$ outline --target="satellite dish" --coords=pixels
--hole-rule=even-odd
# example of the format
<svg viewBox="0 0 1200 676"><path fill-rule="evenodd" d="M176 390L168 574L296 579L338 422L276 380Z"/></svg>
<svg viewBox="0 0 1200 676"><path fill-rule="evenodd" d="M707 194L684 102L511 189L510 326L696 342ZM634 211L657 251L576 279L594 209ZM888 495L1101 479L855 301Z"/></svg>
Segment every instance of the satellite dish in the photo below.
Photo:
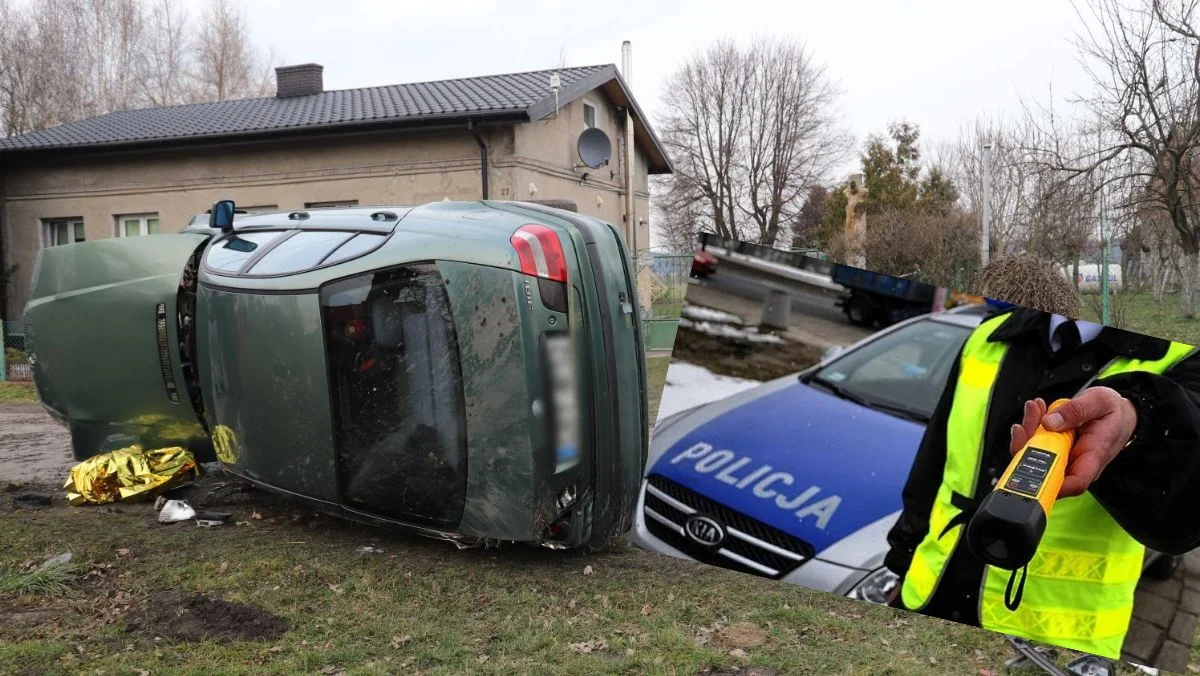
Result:
<svg viewBox="0 0 1200 676"><path fill-rule="evenodd" d="M593 127L587 129L579 136L577 144L577 152L584 165L593 169L607 165L611 156L611 141L601 129Z"/></svg>

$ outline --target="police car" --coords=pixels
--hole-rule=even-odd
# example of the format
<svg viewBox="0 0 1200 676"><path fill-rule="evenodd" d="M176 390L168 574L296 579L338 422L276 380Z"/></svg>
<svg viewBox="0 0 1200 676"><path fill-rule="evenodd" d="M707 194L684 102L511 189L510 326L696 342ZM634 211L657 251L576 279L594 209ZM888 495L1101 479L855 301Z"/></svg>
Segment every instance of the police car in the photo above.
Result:
<svg viewBox="0 0 1200 676"><path fill-rule="evenodd" d="M885 537L902 510L901 493L921 440L963 342L988 313L987 305L971 305L911 318L872 335L845 350L828 353L817 365L725 399L675 414L656 424L631 539L637 545L657 552L882 604L897 580L882 564L889 547ZM1176 562L1166 557L1155 566L1168 576ZM1147 556L1148 567L1156 554Z"/></svg>

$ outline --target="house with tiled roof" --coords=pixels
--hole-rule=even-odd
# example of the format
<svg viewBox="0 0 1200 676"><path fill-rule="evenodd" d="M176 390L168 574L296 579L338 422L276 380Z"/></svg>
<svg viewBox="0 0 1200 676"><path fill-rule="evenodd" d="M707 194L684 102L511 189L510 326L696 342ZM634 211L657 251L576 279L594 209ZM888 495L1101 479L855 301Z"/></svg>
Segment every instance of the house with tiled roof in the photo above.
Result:
<svg viewBox="0 0 1200 676"><path fill-rule="evenodd" d="M179 231L218 199L231 199L250 212L362 204L416 204L447 199L568 200L582 213L602 218L622 230L632 250L649 249L648 175L671 172L670 160L615 65L600 65L326 92L321 65L303 64L276 69L277 93L272 97L120 111L0 140L0 271L16 265L0 315L13 321L22 314L37 253L41 248L106 237L129 237ZM591 127L603 131L609 149L602 164L581 160L579 138ZM632 185L632 210L626 188Z"/></svg>

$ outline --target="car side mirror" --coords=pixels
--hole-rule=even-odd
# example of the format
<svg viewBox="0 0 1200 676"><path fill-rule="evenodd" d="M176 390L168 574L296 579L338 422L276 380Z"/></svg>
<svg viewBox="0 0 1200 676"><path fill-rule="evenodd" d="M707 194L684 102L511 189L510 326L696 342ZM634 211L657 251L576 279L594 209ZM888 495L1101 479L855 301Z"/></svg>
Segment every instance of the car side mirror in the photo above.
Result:
<svg viewBox="0 0 1200 676"><path fill-rule="evenodd" d="M232 231L235 211L235 204L233 200L222 200L214 203L209 215L209 227L227 232Z"/></svg>

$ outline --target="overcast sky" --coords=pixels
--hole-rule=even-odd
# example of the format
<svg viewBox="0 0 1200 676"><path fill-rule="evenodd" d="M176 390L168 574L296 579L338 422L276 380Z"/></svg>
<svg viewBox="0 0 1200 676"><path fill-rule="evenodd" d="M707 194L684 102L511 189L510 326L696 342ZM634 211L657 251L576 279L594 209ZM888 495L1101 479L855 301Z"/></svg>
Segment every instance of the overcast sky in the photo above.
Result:
<svg viewBox="0 0 1200 676"><path fill-rule="evenodd" d="M251 0L245 4L255 43L274 48L286 63L322 63L326 88L337 89L551 68L565 55L568 65L620 64L620 43L628 38L633 44L633 89L641 105L652 117L659 108L662 81L690 55L724 36L747 41L759 35L789 36L804 42L843 91L840 107L847 126L861 143L868 134L884 131L891 120L905 119L919 124L926 140L956 136L964 121L981 114L1014 114L1021 96L1045 97L1052 80L1057 98L1088 86L1071 41L1080 24L1069 0L1010 0L1004 3L966 2L962 0L863 0L849 3L746 0L675 2L613 0L593 3L540 0L404 0L392 3L361 0ZM187 0L198 11L204 0Z"/></svg>

